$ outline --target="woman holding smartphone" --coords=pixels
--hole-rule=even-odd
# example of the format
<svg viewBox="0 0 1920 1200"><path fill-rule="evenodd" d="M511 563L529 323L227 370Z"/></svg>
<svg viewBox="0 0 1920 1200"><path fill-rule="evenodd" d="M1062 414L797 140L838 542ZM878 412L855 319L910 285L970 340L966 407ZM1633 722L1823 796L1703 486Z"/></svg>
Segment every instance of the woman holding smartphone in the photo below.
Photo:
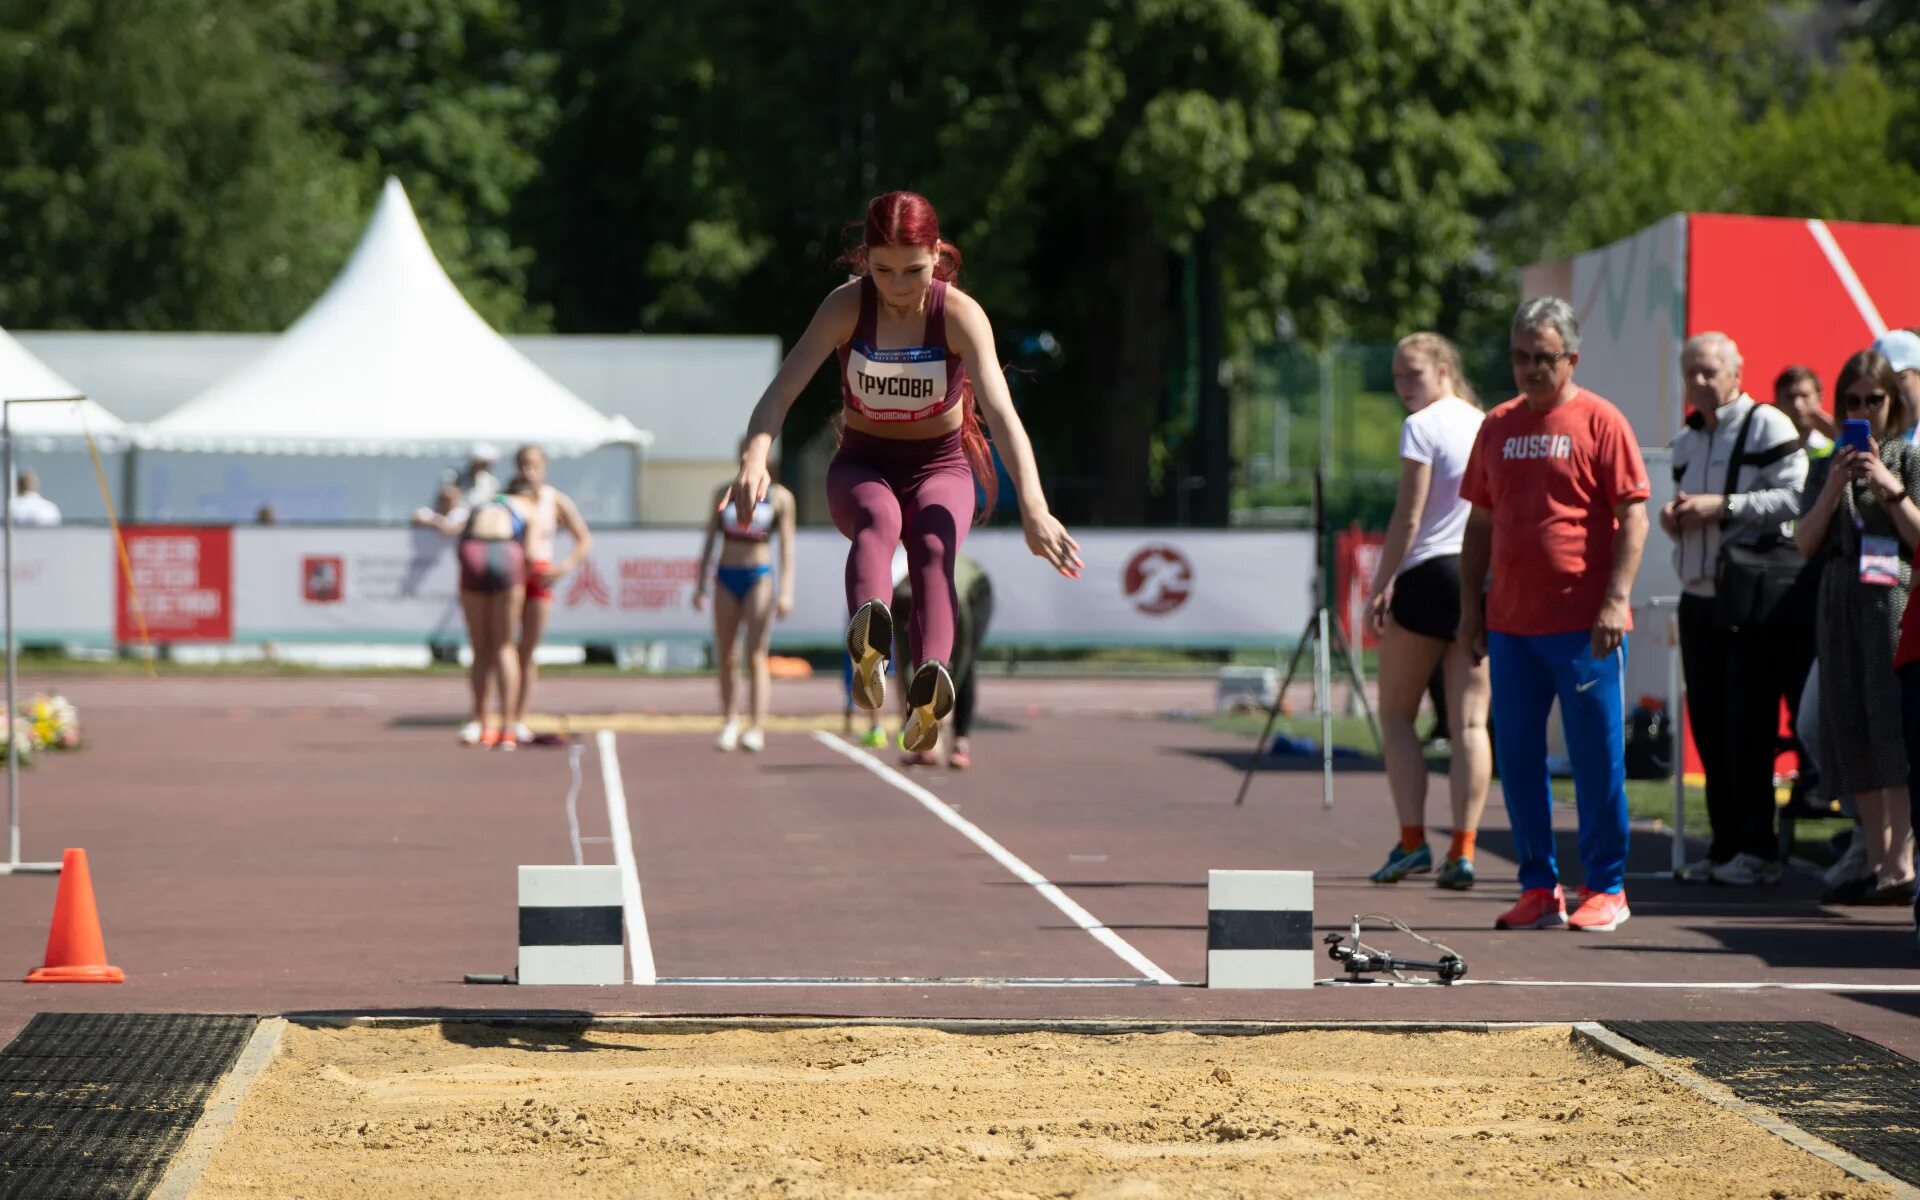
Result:
<svg viewBox="0 0 1920 1200"><path fill-rule="evenodd" d="M1795 539L1809 559L1825 551L1816 622L1817 654L1821 669L1817 760L1821 765L1823 796L1853 795L1859 810L1869 873L1830 888L1821 902L1835 904L1907 905L1914 902L1914 873L1907 800L1908 756L1904 742L1900 688L1892 669L1911 582L1910 558L1920 542L1920 513L1913 496L1920 488L1920 448L1899 436L1913 418L1890 363L1882 354L1866 349L1846 360L1834 390L1843 422L1837 452L1813 465Z"/></svg>

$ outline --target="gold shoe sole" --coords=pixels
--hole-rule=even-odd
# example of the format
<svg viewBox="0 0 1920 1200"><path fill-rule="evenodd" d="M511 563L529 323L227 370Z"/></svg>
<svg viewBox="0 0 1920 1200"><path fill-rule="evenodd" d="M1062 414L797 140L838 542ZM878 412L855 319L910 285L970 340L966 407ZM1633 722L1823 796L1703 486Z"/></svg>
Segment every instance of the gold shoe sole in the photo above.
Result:
<svg viewBox="0 0 1920 1200"><path fill-rule="evenodd" d="M935 661L922 665L909 685L908 700L911 711L901 737L901 748L910 753L929 752L938 745L940 723L952 710L955 699L955 690L951 677L943 666Z"/></svg>
<svg viewBox="0 0 1920 1200"><path fill-rule="evenodd" d="M884 707L886 691L885 674L893 639L893 620L886 605L875 599L866 602L854 613L847 631L846 647L854 663L852 697L856 706L868 711L877 711Z"/></svg>

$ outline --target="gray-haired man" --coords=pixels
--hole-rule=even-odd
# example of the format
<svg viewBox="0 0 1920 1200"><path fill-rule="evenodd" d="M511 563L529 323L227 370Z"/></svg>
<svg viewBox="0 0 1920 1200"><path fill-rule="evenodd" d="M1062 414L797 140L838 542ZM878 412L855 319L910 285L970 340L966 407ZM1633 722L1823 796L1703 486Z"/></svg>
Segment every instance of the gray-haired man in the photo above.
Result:
<svg viewBox="0 0 1920 1200"><path fill-rule="evenodd" d="M1807 458L1793 420L1779 408L1758 404L1740 388L1742 360L1736 345L1723 333L1707 332L1686 341L1680 363L1690 414L1671 447L1676 496L1660 513L1661 527L1673 541L1674 563L1684 588L1679 616L1688 718L1704 770L1712 840L1708 855L1683 867L1682 880L1749 886L1781 879L1776 852L1773 770L1782 699L1798 698L1813 657L1813 630L1737 630L1726 627L1714 594L1722 544L1789 538L1807 472Z"/></svg>
<svg viewBox="0 0 1920 1200"><path fill-rule="evenodd" d="M1645 468L1630 426L1617 408L1572 380L1579 358L1579 325L1569 304L1555 297L1524 303L1515 316L1509 347L1519 396L1494 409L1482 423L1460 492L1473 505L1462 546L1462 612L1459 635L1476 657L1490 655L1495 753L1520 864L1521 902L1496 920L1497 927L1612 930L1630 916L1623 885L1628 838L1621 697L1631 584L1639 566L1647 525ZM1546 714L1557 698L1574 768L1580 854L1586 873L1579 905L1569 916L1558 877L1546 754Z"/></svg>

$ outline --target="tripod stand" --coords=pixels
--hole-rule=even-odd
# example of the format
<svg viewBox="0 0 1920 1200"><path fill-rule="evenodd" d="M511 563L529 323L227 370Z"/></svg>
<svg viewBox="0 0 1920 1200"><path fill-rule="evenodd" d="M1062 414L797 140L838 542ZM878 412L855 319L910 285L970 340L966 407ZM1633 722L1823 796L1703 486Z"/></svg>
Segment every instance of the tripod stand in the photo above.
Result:
<svg viewBox="0 0 1920 1200"><path fill-rule="evenodd" d="M1235 806L1243 806L1248 788L1267 751L1286 696L1309 644L1314 648L1314 680L1315 714L1320 718L1323 808L1331 809L1333 802L1333 763L1331 687L1332 655L1337 648L1354 695L1358 697L1368 720L1377 753L1383 752L1381 733L1354 656L1326 604L1323 583L1325 577L1326 534L1322 471L1316 469L1314 480L1315 567L1312 588L1318 605L1296 642L1289 664L1268 712L1268 718L1235 798Z"/></svg>

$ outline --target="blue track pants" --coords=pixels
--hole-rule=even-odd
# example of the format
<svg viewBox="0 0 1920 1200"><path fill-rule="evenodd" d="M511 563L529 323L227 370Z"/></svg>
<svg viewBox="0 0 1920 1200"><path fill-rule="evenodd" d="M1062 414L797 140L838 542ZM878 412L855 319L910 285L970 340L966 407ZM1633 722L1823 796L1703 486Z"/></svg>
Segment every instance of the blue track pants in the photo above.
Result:
<svg viewBox="0 0 1920 1200"><path fill-rule="evenodd" d="M1578 844L1587 889L1604 892L1622 891L1628 840L1628 816L1625 783L1622 693L1626 646L1599 660L1591 655L1591 633L1584 631L1526 637L1492 632L1488 634L1495 747L1505 801L1519 857L1519 876L1522 889L1552 888L1559 882L1552 827L1552 806L1547 759L1547 720L1552 701L1558 699L1574 774L1579 833Z"/></svg>

